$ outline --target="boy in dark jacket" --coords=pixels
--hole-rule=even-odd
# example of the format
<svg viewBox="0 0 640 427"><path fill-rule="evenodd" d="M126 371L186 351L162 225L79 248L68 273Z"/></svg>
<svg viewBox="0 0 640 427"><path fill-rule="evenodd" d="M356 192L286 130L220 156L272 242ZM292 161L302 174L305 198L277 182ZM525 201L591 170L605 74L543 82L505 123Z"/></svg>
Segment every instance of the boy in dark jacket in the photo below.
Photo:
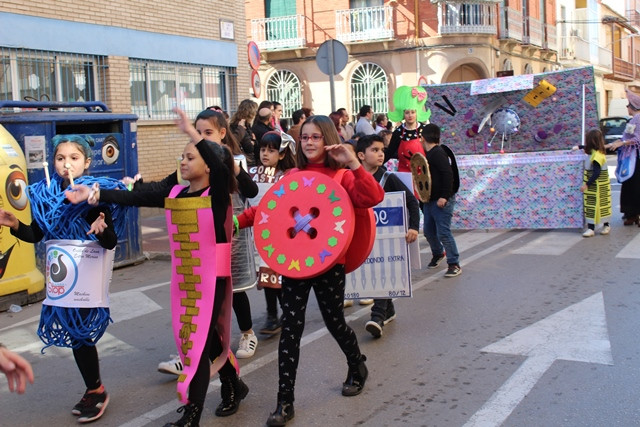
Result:
<svg viewBox="0 0 640 427"><path fill-rule="evenodd" d="M405 237L407 243L411 243L417 239L419 227L419 203L413 194L398 177L381 167L384 161L384 140L378 134L362 136L357 143L356 153L365 170L372 174L386 192L404 191L406 195L406 205L409 215L409 224L407 233ZM374 337L379 338L382 334L383 326L395 319L396 315L393 303L391 298L375 299L371 312L371 320L366 323L365 327Z"/></svg>

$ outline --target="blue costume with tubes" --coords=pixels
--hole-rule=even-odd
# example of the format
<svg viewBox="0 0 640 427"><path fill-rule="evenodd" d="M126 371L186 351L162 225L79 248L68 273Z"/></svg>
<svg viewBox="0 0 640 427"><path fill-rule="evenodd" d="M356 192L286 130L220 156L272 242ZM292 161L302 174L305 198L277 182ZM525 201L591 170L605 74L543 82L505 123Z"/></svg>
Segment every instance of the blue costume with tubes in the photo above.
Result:
<svg viewBox="0 0 640 427"><path fill-rule="evenodd" d="M33 222L30 226L20 223L18 230L12 233L22 240L34 243L43 240L98 240L94 234L86 235L92 221L102 212L106 213L107 224L115 233L109 246L116 246L117 236L124 233L126 208L113 204L94 207L85 202L77 205L69 203L65 197L62 178L55 174L49 186L44 179L27 187L32 209ZM102 336L111 320L108 307L83 308L69 308L43 304L38 331L38 335L45 344L43 350L50 346L77 348L83 345L94 345ZM103 189L126 189L124 185L115 179L84 176L76 179L75 183L91 186L96 182Z"/></svg>

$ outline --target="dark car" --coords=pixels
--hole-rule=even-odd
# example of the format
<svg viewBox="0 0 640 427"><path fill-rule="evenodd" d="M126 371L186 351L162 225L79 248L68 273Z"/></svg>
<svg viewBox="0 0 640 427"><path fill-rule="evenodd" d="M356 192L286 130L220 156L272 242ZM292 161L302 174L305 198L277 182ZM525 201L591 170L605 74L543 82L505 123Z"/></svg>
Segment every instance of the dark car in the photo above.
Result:
<svg viewBox="0 0 640 427"><path fill-rule="evenodd" d="M621 139L628 121L631 119L627 116L621 116L619 117L608 117L600 119L600 128L604 136L605 144L616 141ZM606 150L609 152L614 152L611 150Z"/></svg>

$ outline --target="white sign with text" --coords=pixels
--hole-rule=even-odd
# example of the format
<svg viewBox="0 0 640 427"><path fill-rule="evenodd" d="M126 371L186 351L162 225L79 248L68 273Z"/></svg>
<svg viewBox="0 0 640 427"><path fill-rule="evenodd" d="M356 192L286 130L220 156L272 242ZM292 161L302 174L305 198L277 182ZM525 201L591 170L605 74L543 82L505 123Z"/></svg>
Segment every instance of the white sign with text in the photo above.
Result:
<svg viewBox="0 0 640 427"><path fill-rule="evenodd" d="M346 275L345 294L345 299L382 298L411 297L411 263L409 249L405 239L407 231L406 200L404 192L391 192L385 194L384 200L373 208L376 220L376 239L370 255L358 269Z"/></svg>

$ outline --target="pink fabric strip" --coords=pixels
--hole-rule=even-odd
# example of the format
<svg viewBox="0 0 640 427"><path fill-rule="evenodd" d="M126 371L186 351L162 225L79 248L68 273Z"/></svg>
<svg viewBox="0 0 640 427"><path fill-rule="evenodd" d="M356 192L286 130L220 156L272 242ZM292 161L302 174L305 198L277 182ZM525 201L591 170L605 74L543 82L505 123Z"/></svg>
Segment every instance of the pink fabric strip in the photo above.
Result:
<svg viewBox="0 0 640 427"><path fill-rule="evenodd" d="M230 271L230 244L216 245L214 221L211 208L196 209L196 231L188 233L188 243L197 243L196 249L183 250L177 236L184 237L178 233L178 225L173 223L170 209L166 211L167 225L169 236L172 259L171 302L174 337L176 345L184 366L183 373L178 379L177 392L180 401L186 403L188 399L188 387L195 373L208 336L214 302L217 277L228 275ZM223 350L221 356L216 360L212 369L219 370L229 355L229 347L232 289L230 280L225 280L226 296L220 315L216 322L216 327L222 340ZM173 198L185 187L175 186L168 197ZM188 272L177 273L184 264ZM208 196L208 189L202 196ZM198 260L194 265L190 265L194 260ZM208 261L216 259L215 264ZM223 271L218 271L219 264Z"/></svg>

